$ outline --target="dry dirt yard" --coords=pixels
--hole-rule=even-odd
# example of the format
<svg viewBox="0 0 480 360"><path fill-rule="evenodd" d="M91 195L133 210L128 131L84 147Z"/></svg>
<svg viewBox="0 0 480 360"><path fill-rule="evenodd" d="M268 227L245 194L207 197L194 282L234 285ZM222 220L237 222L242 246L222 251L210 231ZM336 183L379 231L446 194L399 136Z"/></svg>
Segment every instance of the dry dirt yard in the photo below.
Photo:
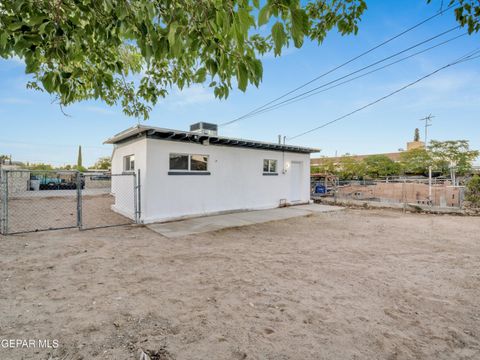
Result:
<svg viewBox="0 0 480 360"><path fill-rule="evenodd" d="M59 339L58 349L0 349L0 359L139 359L140 348L153 359L480 359L480 218L406 214L392 211L347 210L339 213L328 213L175 239L167 239L143 227L120 227L85 231L69 230L0 237L0 338L5 339Z"/></svg>

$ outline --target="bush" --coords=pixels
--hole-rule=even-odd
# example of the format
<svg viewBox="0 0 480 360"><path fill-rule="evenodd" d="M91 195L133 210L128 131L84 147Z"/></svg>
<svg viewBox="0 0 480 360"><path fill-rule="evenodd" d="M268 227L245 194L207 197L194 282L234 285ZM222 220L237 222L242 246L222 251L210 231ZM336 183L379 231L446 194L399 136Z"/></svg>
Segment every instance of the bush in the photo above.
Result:
<svg viewBox="0 0 480 360"><path fill-rule="evenodd" d="M469 181L466 186L466 190L465 199L469 202L472 207L475 207L480 208L480 176L476 175L469 180Z"/></svg>

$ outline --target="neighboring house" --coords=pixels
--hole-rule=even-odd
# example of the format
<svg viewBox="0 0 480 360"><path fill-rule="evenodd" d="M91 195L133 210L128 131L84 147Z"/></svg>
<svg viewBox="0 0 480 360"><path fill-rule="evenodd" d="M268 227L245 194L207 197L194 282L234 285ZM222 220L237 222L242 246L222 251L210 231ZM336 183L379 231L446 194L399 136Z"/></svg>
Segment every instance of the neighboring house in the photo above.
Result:
<svg viewBox="0 0 480 360"><path fill-rule="evenodd" d="M401 160L401 154L405 151L398 151L400 152L382 153L378 154L356 155L346 155L338 157L329 157L311 158L311 166L317 166L321 165L327 161L332 161L337 166L343 158L349 158L353 159L357 161L361 161L370 156L377 155L383 155L387 157L393 161L398 162ZM407 151L416 149L420 149L425 148L425 143L421 141L413 141L407 143Z"/></svg>
<svg viewBox="0 0 480 360"><path fill-rule="evenodd" d="M213 124L199 123L191 126L191 131L182 131L139 125L128 129L107 140L107 144L114 144L112 159L112 174L139 171L141 188L141 221L145 223L240 210L275 208L285 204L307 203L310 199L309 175L310 171L310 154L320 150L296 146L217 136L217 127ZM112 176L112 194L128 193L130 187L129 183L121 180L119 176ZM129 217L133 217L133 203L131 209L124 202L116 201L113 209Z"/></svg>

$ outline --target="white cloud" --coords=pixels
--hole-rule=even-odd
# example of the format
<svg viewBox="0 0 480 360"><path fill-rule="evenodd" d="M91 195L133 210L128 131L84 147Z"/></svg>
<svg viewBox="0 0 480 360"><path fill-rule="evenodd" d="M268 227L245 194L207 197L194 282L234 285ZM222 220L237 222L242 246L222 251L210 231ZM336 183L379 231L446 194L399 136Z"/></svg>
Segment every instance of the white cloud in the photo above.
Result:
<svg viewBox="0 0 480 360"><path fill-rule="evenodd" d="M182 90L176 89L166 97L166 103L172 105L176 107L194 105L202 103L206 103L216 100L211 90L200 85L193 85L192 87L186 88Z"/></svg>
<svg viewBox="0 0 480 360"><path fill-rule="evenodd" d="M287 56L293 54L297 53L299 49L296 48L292 45L288 46L290 47L284 48L282 50L281 55L276 57L274 54L274 51L272 50L264 54L259 56L259 59L262 60L267 60L274 59Z"/></svg>
<svg viewBox="0 0 480 360"><path fill-rule="evenodd" d="M432 77L425 80L414 87L420 90L426 91L430 93L442 93L455 91L472 87L478 84L479 74L475 72L458 72L450 73L437 74Z"/></svg>
<svg viewBox="0 0 480 360"><path fill-rule="evenodd" d="M1 59L4 61L14 65L25 65L25 64L24 60L19 57L15 55L7 59Z"/></svg>

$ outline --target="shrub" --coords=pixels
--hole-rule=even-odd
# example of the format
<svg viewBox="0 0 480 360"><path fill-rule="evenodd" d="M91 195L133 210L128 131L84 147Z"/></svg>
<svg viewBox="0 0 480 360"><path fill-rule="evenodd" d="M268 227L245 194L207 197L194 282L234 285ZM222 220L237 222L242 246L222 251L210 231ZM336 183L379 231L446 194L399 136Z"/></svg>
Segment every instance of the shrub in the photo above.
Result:
<svg viewBox="0 0 480 360"><path fill-rule="evenodd" d="M469 180L469 181L466 186L466 190L465 199L466 200L470 203L472 207L476 207L480 208L480 176L476 175Z"/></svg>

